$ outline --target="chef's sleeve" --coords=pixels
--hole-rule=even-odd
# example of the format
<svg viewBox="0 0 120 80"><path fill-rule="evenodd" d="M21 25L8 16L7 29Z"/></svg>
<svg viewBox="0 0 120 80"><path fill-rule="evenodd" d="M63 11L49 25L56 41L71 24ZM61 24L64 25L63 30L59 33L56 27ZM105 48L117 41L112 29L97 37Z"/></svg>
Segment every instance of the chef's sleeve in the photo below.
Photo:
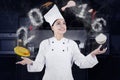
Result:
<svg viewBox="0 0 120 80"><path fill-rule="evenodd" d="M97 56L91 56L93 55L89 54L86 56L85 56L81 53L79 47L78 49L78 44L77 46L76 42L73 41L72 47L73 49L72 48L73 52L72 51L73 55L73 62L78 66L81 68L91 68L95 66L98 62L97 58L95 57Z"/></svg>
<svg viewBox="0 0 120 80"><path fill-rule="evenodd" d="M38 72L42 71L43 67L44 69L45 59L45 55L44 57L45 53L45 43L47 42L43 41L40 43L40 44L38 53L36 57L35 62L34 60L32 64L28 64L27 67L28 72Z"/></svg>

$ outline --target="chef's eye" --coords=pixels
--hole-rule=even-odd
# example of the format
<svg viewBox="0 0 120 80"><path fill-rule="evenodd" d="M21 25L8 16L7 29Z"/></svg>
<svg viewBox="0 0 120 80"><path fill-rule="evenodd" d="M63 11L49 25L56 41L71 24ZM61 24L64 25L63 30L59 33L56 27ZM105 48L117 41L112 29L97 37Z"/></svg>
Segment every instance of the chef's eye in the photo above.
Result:
<svg viewBox="0 0 120 80"><path fill-rule="evenodd" d="M60 22L57 22L57 25L60 25Z"/></svg>
<svg viewBox="0 0 120 80"><path fill-rule="evenodd" d="M66 22L63 22L64 25L66 25Z"/></svg>

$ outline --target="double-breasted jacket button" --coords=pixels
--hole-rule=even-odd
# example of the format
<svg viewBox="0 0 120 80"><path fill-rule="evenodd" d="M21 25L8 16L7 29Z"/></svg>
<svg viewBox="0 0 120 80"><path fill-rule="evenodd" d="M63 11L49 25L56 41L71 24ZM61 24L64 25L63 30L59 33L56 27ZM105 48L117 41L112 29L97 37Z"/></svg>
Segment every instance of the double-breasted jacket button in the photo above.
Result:
<svg viewBox="0 0 120 80"><path fill-rule="evenodd" d="M54 43L54 41L51 42Z"/></svg>
<svg viewBox="0 0 120 80"><path fill-rule="evenodd" d="M51 50L54 51L54 49Z"/></svg>

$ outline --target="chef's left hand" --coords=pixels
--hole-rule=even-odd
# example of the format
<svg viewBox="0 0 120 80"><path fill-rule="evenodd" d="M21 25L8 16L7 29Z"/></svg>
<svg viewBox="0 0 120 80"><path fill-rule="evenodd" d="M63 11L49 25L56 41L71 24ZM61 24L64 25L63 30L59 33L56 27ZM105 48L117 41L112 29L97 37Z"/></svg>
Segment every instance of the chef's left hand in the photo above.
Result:
<svg viewBox="0 0 120 80"><path fill-rule="evenodd" d="M105 48L102 50L99 49L103 46L101 44L98 48L91 52L91 55L94 56L100 54L102 54L106 52L107 48Z"/></svg>

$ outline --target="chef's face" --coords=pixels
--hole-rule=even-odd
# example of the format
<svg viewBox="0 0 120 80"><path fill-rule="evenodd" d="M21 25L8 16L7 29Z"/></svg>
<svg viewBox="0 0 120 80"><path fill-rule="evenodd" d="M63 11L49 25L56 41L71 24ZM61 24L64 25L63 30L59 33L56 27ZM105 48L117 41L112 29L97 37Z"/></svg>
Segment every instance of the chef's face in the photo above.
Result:
<svg viewBox="0 0 120 80"><path fill-rule="evenodd" d="M51 27L54 33L55 34L59 34L63 35L66 31L66 23L64 19L57 19L54 23L52 27Z"/></svg>

